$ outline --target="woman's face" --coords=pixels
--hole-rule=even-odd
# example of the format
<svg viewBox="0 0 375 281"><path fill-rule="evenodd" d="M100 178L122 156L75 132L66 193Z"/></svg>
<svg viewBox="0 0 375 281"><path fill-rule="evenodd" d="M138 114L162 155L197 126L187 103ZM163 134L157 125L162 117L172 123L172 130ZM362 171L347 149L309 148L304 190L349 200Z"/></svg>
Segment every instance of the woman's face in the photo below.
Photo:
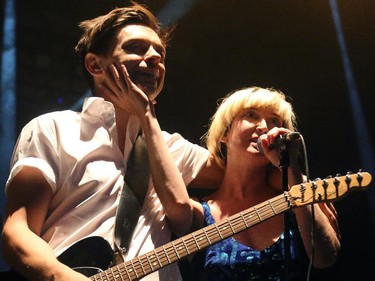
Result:
<svg viewBox="0 0 375 281"><path fill-rule="evenodd" d="M231 154L240 156L242 154L247 152L260 154L257 147L257 141L260 136L275 127L281 127L283 123L281 117L276 114L271 108L265 107L260 108L246 108L240 111L240 112L234 120L228 133L223 140L226 144L227 148L227 157Z"/></svg>

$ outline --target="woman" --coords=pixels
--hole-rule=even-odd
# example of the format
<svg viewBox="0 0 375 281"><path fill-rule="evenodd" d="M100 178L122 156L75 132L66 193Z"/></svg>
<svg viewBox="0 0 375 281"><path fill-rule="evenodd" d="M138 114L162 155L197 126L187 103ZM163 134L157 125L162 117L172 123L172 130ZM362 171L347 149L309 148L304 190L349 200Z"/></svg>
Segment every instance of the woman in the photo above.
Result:
<svg viewBox="0 0 375 281"><path fill-rule="evenodd" d="M212 119L211 125L206 137L207 146L217 163L225 169L223 181L217 190L201 200L190 200L192 215L191 223L183 220L182 232L189 232L222 220L245 209L281 194L281 174L279 170L279 149L272 145L281 135L295 131L295 116L291 104L285 100L284 94L276 90L253 87L236 91L224 99ZM283 247L284 235L284 215L280 214L234 236L211 246L194 257L193 262L199 280L281 280L283 273L283 263L285 259ZM313 267L320 268L331 266L335 261L340 245L335 213L332 205L314 204L315 219L314 252ZM312 252L311 242L312 206L293 209L292 222L290 229L291 261L289 272L292 280L306 280L306 268ZM288 143L289 158L288 177L290 185L301 183L303 179L297 158L299 147L299 140ZM262 154L258 148L258 138L263 135L261 145L263 149ZM175 227L179 223L172 220L171 225ZM186 214L181 214L182 218L186 218Z"/></svg>

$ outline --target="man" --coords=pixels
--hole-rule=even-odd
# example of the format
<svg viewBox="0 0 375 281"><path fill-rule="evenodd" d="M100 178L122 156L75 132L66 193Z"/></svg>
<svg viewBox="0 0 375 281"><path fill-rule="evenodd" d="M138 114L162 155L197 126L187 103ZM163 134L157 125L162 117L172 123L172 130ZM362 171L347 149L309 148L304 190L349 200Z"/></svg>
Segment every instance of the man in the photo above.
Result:
<svg viewBox="0 0 375 281"><path fill-rule="evenodd" d="M113 237L115 217L127 161L137 136L142 128L147 147L152 178L126 260L169 242L170 234L162 207L155 191L190 184L194 178L194 185L215 186L220 179L221 170L210 162L207 151L184 140L180 135L161 132L154 111L155 100L162 89L165 75L164 65L168 33L161 29L155 17L145 7L135 4L130 7L115 9L106 15L81 23L83 34L76 48L88 75L94 96L86 100L81 113L69 111L53 112L37 117L24 127L17 142L12 159L10 175L6 186L7 200L6 215L2 239L4 257L11 267L28 280L85 280L89 279L58 261L57 257L76 242L91 236L102 236L114 247ZM177 264L174 264L148 276L151 280L180 280ZM165 206L169 216L173 216L173 208ZM170 174L181 173L184 181ZM180 206L188 206L188 202L180 202Z"/></svg>

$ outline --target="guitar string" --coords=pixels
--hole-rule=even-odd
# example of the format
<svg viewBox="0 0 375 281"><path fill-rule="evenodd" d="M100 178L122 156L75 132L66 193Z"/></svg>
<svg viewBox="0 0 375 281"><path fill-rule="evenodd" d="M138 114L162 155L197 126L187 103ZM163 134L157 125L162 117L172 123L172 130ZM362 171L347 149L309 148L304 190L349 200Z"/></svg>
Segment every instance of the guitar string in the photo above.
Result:
<svg viewBox="0 0 375 281"><path fill-rule="evenodd" d="M168 263L166 263L165 257L167 257L170 251L171 247L168 249L165 248L158 252L154 250L154 254L147 253L137 258L138 261L129 263L127 264L131 266L132 270L131 272L127 271L126 268L126 265L122 267L117 267L118 274L112 270L112 276L114 276L115 280L120 277L122 281L123 269L125 269L128 277L132 279L134 278L138 278L151 272L155 269L152 264L158 263L160 267L156 266L158 268L170 263L170 259L168 259ZM191 239L195 237L191 234L191 238L182 238L174 242L173 247L172 254L176 255L172 259L174 261L179 258L178 254L178 250L185 249L185 253L180 253L185 256L189 254L189 248L191 248ZM212 227L212 229L207 231L209 236L214 237L214 239L221 239L217 235L220 230L223 231L223 224L219 224L216 228ZM247 212L243 212L243 216L254 212L254 209ZM161 252L165 255L160 258L156 258L160 256ZM240 221L241 225L244 225L242 218ZM234 227L239 222L233 222ZM258 206L259 210L265 206ZM194 242L197 247L200 243ZM106 274L106 280L110 280ZM212 231L214 232L215 236L212 235ZM232 230L229 234L233 234ZM199 235L195 236L199 238ZM196 247L192 248L196 250ZM204 244L207 246L208 244Z"/></svg>
<svg viewBox="0 0 375 281"><path fill-rule="evenodd" d="M271 207L271 213L269 207L270 201L274 201L279 204L274 204L274 209L276 209L277 214L282 212L285 208L288 209L288 204L283 195L282 197L275 200L270 200L247 210L243 212L241 212L242 216L249 216L248 221L250 221L250 226L262 221L262 217L256 216L255 217L255 213L260 212L267 218L270 216L274 215L274 211ZM229 236L232 234L237 233L236 227L240 224L240 229L247 226L243 217L241 219L238 215L234 220L239 220L238 222L234 221L232 224L235 230L235 232L232 231L232 229L227 227L228 222L226 221L216 224L216 227L212 225L212 227L206 231L208 236L212 238L216 243L216 240L220 240L221 236L219 235L220 229L224 236L228 235ZM134 270L134 278L138 278L149 273L153 271L153 268L150 262L153 258L152 256L150 257L146 254L138 257L136 262L130 264L133 270ZM166 256L172 247L172 254L175 256L171 258L174 261L179 258L176 248L180 250L185 249L185 253L180 253L185 256L189 254L189 251L184 248L188 247L185 242L190 242L190 240L185 240L181 238L173 242L173 246L168 248L167 250L163 249L162 254L163 252ZM144 259L148 262L146 264L148 268L142 267L143 259ZM160 263L164 264L164 260L165 256L158 260ZM203 246L207 246L211 243L204 242ZM162 253L157 254L153 257L160 255ZM266 211L261 211L266 207ZM195 237L199 237L200 234ZM133 276L130 276L132 280ZM110 280L107 277L106 280ZM141 274L136 274L139 272Z"/></svg>
<svg viewBox="0 0 375 281"><path fill-rule="evenodd" d="M230 217L227 220L216 223L205 228L206 230L201 229L197 231L173 241L169 247L160 247L152 251L138 257L136 262L127 262L117 268L120 278L124 268L128 276L132 279L131 273L134 272L134 278L138 278L148 274L162 267L178 260L181 255L185 257L197 249L208 246L213 243L209 238L210 236L215 243L222 239L222 237L226 238L245 229L250 225L250 227L257 223L274 215L279 214L290 208L288 201L283 194L269 200ZM338 192L338 188L341 183L335 184L337 178L325 180L329 185L335 185L335 191L330 193L328 197ZM306 193L306 184L301 184L299 187L301 194ZM132 271L129 272L125 269L131 264ZM310 187L309 192L315 182L309 182ZM314 191L312 191L309 200L313 199ZM327 186L323 190L325 195L327 195ZM259 216L259 212L265 217L263 218ZM347 183L348 190L350 184ZM243 219L248 215L248 219ZM180 252L182 248L185 252ZM106 280L110 280L107 275ZM155 268L151 265L156 264ZM174 256L170 257L172 253Z"/></svg>
<svg viewBox="0 0 375 281"><path fill-rule="evenodd" d="M267 218L274 215L276 209L276 215L289 208L288 203L283 193L279 196L257 205L242 212L241 211L242 216L234 216L235 218L232 223L232 226L235 231L234 233L230 227L227 227L228 222L227 221L216 223L218 224L212 225L207 229L205 237L207 236L216 242L221 240L220 231L226 237L233 235L249 225L252 226L257 223L258 223ZM152 257L144 255L138 257L138 262L143 264L142 259L146 260L148 263L157 256L164 255L157 261L164 265L168 264L171 262L166 263L165 257L168 255L173 261L179 260L179 257L176 248L180 251L180 255L186 256L190 253L187 247L191 247L191 243L193 242L195 246L189 249L197 249L197 243L191 239L187 240L181 238L171 243L174 245L166 249L159 250L159 254L156 248L156 254ZM132 265L133 269L143 274L154 271L150 263L146 270L140 267L143 265L137 263ZM213 243L206 240L201 237L204 233L200 233L194 238L199 238L203 239L204 244L200 243L203 247L205 247ZM260 211L264 217L262 218L255 214ZM251 223L247 223L244 219L246 216L250 217L246 220ZM274 208L269 208L270 203ZM185 251L181 253L181 249ZM194 236L190 235L193 239ZM262 210L266 208L266 211ZM174 257L171 257L172 253Z"/></svg>
<svg viewBox="0 0 375 281"><path fill-rule="evenodd" d="M181 239L174 241L172 254L176 254L176 261L180 258L176 249L176 245L180 249L185 249L185 253L180 252L183 256L183 257L187 256L190 252L189 250L191 246L191 244L196 245L191 249L199 249L199 245L196 238L200 236L195 236L193 232L188 239L188 235ZM225 222L225 221L220 223L216 225L212 228L207 230L207 232L202 232L208 238L207 234L213 236L208 232L213 231L216 236L214 236L214 240L216 243L215 239L221 240L223 232L219 233L220 229L225 231L229 229L233 229L229 232L228 236L235 234L238 230L233 231L235 224L235 220L231 224L229 221ZM159 264L163 264L167 265L171 263L171 261L168 257L168 251L163 247L163 253L165 254L164 258L166 257L168 258L168 262L163 261L159 259L156 251L154 251L155 256ZM247 214L253 213L264 208L268 203L272 207L269 200L263 204L259 205L254 208L249 208L252 210L247 210ZM273 209L270 216L280 213L284 211L290 207L283 209L277 208L277 205L280 205L280 201L279 204L275 205L275 208L280 209L277 211ZM337 196L339 196L338 192L338 188L340 184L339 180L336 184L338 185L334 184L336 189L335 191L330 193L330 195L336 193ZM300 186L301 193L306 191L306 184ZM238 222L242 225L247 222L242 219ZM150 272L155 271L150 263ZM327 189L323 189L325 196L327 196ZM207 239L209 243L202 246L207 246L212 243ZM314 200L317 202L323 201L319 197L318 200ZM308 183L311 189L313 183ZM148 262L150 262L149 256L146 256ZM351 182L346 182L349 190L349 183ZM142 257L138 260L142 263ZM267 213L271 209L267 208ZM309 196L309 199L314 198L311 196ZM227 233L223 234L226 238ZM234 219L238 220L239 216ZM264 218L268 218L267 214ZM229 224L229 228L227 227L227 223ZM255 223L259 222L256 219ZM144 270L141 271L145 274ZM260 216L258 220L261 220ZM203 235L200 232L199 235ZM312 192L313 196L315 194ZM274 199L270 201L275 201ZM219 237L216 235L219 234ZM265 214L263 211L263 215ZM240 227L239 231L241 231ZM159 269L159 267L155 269ZM338 179L333 179L336 180ZM160 248L159 251L160 253Z"/></svg>
<svg viewBox="0 0 375 281"><path fill-rule="evenodd" d="M146 274L150 272L154 271L152 264L158 263L164 265L162 266L169 264L172 259L173 262L179 259L178 252L185 257L189 254L189 249L196 249L197 243L192 240L194 236L190 234L191 238L180 238L172 243L174 244L168 248L160 249L155 249L155 254L149 256L145 254L138 257L137 259L138 261L131 265L135 271L141 273L137 277L142 274ZM217 225L218 230L213 224L206 232L208 236L209 236L215 241L220 238L219 231L224 231L225 235L229 235L233 234L233 231L226 231L231 228L223 229L223 222ZM232 224L234 228L238 227L239 222L242 226L246 226L242 218L235 218L240 221ZM270 203L266 202L261 204L257 206L257 209L260 210L266 207ZM253 208L249 208L251 209L246 212L242 212L243 215L246 216L250 214L254 214ZM250 225L259 222L259 218L255 219L256 215L254 218L250 218L252 222L251 221ZM268 200L271 201L276 201L281 199L281 203L285 203L285 199L283 195L281 198L277 198L274 200ZM202 236L202 233L199 234L194 237L200 239L199 236ZM206 243L202 246L207 246L211 244L204 241ZM168 261L165 259L167 255L170 257ZM190 246L193 241L195 247ZM274 204L276 210L278 204ZM158 255L159 259L156 258ZM236 232L239 230L235 230ZM144 265L142 268L142 264ZM183 250L184 252L180 251ZM147 266L146 268L145 263Z"/></svg>

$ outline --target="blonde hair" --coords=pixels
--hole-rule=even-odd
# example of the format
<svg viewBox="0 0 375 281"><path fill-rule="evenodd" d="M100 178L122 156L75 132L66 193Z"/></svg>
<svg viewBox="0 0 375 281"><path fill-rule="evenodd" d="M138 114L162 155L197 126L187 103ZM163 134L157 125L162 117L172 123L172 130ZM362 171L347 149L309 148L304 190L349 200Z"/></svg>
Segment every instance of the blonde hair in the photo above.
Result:
<svg viewBox="0 0 375 281"><path fill-rule="evenodd" d="M216 112L211 119L209 130L203 138L209 151L210 151L216 161L221 167L225 167L226 159L226 150L225 146L222 142L223 137L225 137L231 126L233 121L243 109L252 107L253 108L270 108L282 119L282 126L292 131L296 131L296 117L291 104L286 100L286 96L280 91L270 88L250 87L234 91L223 98Z"/></svg>

